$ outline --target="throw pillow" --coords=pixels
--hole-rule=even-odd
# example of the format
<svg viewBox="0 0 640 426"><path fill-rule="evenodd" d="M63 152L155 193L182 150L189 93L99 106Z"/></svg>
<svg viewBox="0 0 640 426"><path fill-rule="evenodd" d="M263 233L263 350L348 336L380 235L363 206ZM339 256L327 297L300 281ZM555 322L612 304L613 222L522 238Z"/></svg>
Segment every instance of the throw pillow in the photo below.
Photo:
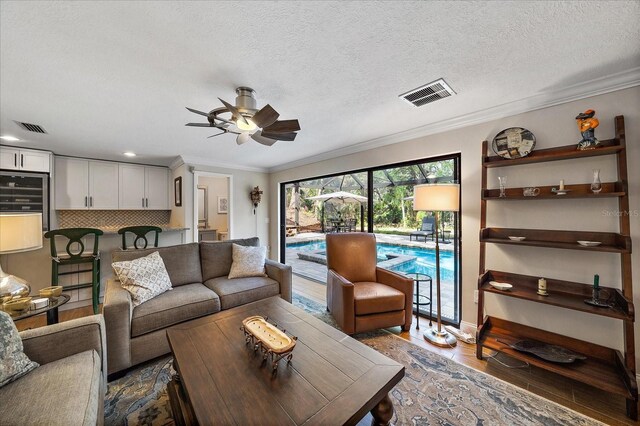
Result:
<svg viewBox="0 0 640 426"><path fill-rule="evenodd" d="M121 283L121 286L131 293L133 305L135 307L168 290L172 290L172 285L167 271L159 252L156 251L144 257L129 261L113 262L112 266Z"/></svg>
<svg viewBox="0 0 640 426"><path fill-rule="evenodd" d="M30 360L23 352L23 344L17 329L12 319L7 313L0 311L0 387L5 385L23 376L39 366L39 364Z"/></svg>
<svg viewBox="0 0 640 426"><path fill-rule="evenodd" d="M266 276L265 271L266 251L266 247L248 247L239 245L234 243L232 246L232 263L228 277L230 279L235 278L261 276L262 277Z"/></svg>

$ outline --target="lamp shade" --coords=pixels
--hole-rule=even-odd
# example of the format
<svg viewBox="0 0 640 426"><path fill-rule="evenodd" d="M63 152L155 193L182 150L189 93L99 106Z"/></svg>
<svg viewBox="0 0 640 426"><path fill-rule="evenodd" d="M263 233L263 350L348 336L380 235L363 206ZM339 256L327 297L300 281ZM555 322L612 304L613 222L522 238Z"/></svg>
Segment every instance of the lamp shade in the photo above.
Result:
<svg viewBox="0 0 640 426"><path fill-rule="evenodd" d="M16 253L38 249L43 246L42 223L42 213L0 213L0 254Z"/></svg>
<svg viewBox="0 0 640 426"><path fill-rule="evenodd" d="M459 211L459 204L460 184L422 184L414 186L414 210L421 211Z"/></svg>

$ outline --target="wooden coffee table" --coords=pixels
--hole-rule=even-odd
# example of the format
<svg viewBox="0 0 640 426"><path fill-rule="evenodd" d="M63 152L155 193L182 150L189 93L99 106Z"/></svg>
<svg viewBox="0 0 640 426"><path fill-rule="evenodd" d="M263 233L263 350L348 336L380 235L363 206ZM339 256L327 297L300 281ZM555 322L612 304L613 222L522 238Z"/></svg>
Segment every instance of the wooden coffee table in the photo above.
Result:
<svg viewBox="0 0 640 426"><path fill-rule="evenodd" d="M388 425L393 415L393 405L387 393L405 376L403 366L276 296L181 324L167 331L177 373L167 387L176 424L293 425L355 425L371 411L373 424ZM262 356L247 345L240 327L243 319L253 315L268 316L269 320L298 338L291 363L281 360L274 376L268 362L262 366Z"/></svg>

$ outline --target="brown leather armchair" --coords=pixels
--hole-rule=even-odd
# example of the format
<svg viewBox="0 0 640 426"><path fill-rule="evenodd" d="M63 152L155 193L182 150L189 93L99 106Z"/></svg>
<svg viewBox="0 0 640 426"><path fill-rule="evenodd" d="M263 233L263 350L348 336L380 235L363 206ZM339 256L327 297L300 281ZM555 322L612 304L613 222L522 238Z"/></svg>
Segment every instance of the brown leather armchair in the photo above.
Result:
<svg viewBox="0 0 640 426"><path fill-rule="evenodd" d="M375 235L368 233L337 233L326 235L326 251L328 271L327 278L327 307L343 331L347 334L351 334L400 325L404 331L409 330L412 321L413 293L413 280L387 270L377 267L377 252Z"/></svg>

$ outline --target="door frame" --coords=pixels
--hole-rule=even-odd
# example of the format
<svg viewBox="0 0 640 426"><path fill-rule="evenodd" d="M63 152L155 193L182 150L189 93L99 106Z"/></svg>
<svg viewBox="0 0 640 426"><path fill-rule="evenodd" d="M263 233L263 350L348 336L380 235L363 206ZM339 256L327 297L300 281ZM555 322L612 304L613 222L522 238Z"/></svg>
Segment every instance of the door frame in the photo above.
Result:
<svg viewBox="0 0 640 426"><path fill-rule="evenodd" d="M193 241L198 242L198 211L197 206L198 200L197 196L198 184L199 177L228 178L227 182L228 204L229 208L227 213L228 235L228 239L232 239L234 234L233 216L232 212L234 211L233 206L233 175L212 172L198 171L193 171L193 184L191 189L193 198L193 215L192 219L193 227Z"/></svg>

